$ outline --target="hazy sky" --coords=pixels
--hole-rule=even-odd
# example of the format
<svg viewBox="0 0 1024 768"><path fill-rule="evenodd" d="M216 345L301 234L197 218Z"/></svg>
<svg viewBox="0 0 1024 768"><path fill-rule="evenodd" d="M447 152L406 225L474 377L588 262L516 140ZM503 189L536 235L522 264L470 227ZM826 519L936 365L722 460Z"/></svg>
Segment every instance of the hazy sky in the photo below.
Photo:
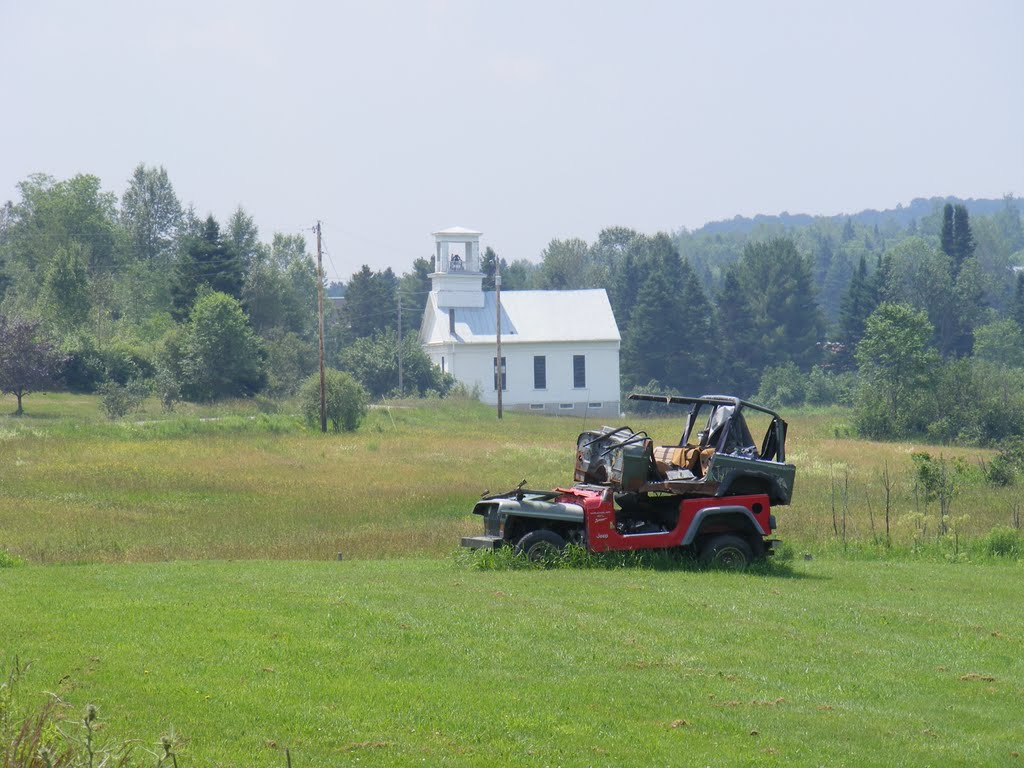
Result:
<svg viewBox="0 0 1024 768"><path fill-rule="evenodd" d="M239 204L255 217L263 239L323 223L328 275L347 277L364 263L406 271L414 258L432 253L431 231L455 225L477 228L502 257L536 259L552 237L581 237L591 242L605 226L624 225L646 232L698 227L709 220L781 211L827 214L891 207L919 196L993 197L1024 193L1024 2L643 2L512 2L449 0L395 2L115 1L0 0L0 71L4 72L0 118L0 200L17 199L16 184L35 171L61 178L91 172L119 196L137 163L165 166L182 202L224 221Z"/></svg>

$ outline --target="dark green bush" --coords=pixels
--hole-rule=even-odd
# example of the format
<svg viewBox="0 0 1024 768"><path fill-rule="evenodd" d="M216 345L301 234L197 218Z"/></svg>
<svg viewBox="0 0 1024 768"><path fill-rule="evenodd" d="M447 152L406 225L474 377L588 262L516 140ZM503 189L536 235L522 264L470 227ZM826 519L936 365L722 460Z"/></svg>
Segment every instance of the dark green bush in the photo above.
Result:
<svg viewBox="0 0 1024 768"><path fill-rule="evenodd" d="M367 412L368 404L368 396L366 390L350 374L332 369L327 369L325 373L325 395L327 420L334 432L356 430ZM320 429L320 380L318 372L308 377L302 386L300 397L304 419L311 428Z"/></svg>
<svg viewBox="0 0 1024 768"><path fill-rule="evenodd" d="M1004 440L999 447L999 453L991 460L986 468L986 475L989 482L994 485L1005 486L1013 484L1024 467L1024 439L1017 437Z"/></svg>
<svg viewBox="0 0 1024 768"><path fill-rule="evenodd" d="M66 359L61 371L61 378L68 390L77 393L93 393L106 378L106 366L103 357L91 336L84 335L66 340L61 347Z"/></svg>

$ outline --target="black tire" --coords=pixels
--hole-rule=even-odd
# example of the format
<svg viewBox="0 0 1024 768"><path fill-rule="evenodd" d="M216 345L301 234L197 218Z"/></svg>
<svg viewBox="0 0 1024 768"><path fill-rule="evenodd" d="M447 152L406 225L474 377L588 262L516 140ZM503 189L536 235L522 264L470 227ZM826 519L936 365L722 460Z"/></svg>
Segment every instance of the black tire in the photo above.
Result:
<svg viewBox="0 0 1024 768"><path fill-rule="evenodd" d="M753 552L748 542L736 535L719 535L710 539L701 549L700 558L701 563L707 566L728 570L742 571L746 569L753 560Z"/></svg>
<svg viewBox="0 0 1024 768"><path fill-rule="evenodd" d="M547 529L542 529L529 532L520 539L516 546L516 552L523 554L531 561L540 562L560 553L565 546L565 540L555 532Z"/></svg>

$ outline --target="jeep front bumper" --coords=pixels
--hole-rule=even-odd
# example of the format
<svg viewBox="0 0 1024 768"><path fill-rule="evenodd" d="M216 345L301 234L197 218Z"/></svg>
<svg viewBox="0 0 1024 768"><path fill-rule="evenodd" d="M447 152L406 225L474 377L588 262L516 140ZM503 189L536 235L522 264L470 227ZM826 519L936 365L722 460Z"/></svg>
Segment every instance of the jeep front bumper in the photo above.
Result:
<svg viewBox="0 0 1024 768"><path fill-rule="evenodd" d="M483 535L483 536L462 537L460 542L461 546L474 549L489 549L494 550L499 548L504 544L504 540L500 537Z"/></svg>

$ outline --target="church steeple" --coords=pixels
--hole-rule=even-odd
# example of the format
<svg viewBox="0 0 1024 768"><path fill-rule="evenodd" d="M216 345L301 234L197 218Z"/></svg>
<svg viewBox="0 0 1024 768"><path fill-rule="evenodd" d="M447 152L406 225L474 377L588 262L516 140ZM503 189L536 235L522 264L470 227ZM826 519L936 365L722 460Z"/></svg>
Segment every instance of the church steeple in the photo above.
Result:
<svg viewBox="0 0 1024 768"><path fill-rule="evenodd" d="M443 309L466 308L482 308L485 304L482 286L483 276L479 247L480 232L458 227L454 227L432 233L435 239L434 271L430 276L438 308Z"/></svg>

